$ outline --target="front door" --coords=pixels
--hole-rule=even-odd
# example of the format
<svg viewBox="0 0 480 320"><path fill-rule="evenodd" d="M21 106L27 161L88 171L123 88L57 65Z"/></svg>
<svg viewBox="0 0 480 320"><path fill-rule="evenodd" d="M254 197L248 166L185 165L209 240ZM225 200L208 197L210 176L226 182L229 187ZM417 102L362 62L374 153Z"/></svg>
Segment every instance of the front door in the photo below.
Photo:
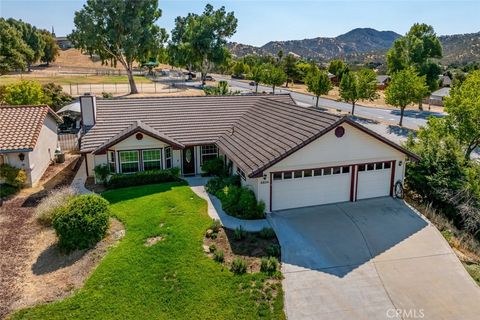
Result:
<svg viewBox="0 0 480 320"><path fill-rule="evenodd" d="M194 175L195 173L195 164L194 147L188 147L184 149L183 150L183 174L186 175Z"/></svg>

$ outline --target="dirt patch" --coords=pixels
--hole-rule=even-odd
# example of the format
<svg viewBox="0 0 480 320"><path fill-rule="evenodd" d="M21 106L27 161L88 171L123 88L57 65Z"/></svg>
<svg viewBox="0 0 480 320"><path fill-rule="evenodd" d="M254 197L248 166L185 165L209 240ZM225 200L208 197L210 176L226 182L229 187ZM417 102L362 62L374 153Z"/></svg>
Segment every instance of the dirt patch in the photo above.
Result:
<svg viewBox="0 0 480 320"><path fill-rule="evenodd" d="M100 194L108 189L102 184L95 184L95 180L94 177L88 177L85 182L85 188L87 188L89 190L98 194Z"/></svg>
<svg viewBox="0 0 480 320"><path fill-rule="evenodd" d="M125 232L123 224L115 219L110 219L110 227L106 237L93 248L89 250L78 250L67 255L61 253L56 245L57 240L53 228L42 228L31 241L31 253L24 269L22 280L22 290L18 298L12 305L12 310L26 307L41 303L46 303L62 299L72 294L74 290L82 287L85 281L107 253L109 248L113 246L124 236Z"/></svg>
<svg viewBox="0 0 480 320"><path fill-rule="evenodd" d="M270 255L272 246L279 248L279 244L277 238L267 239L261 238L258 233L245 232L245 237L240 240L236 240L235 235L235 230L220 228L220 229L215 238L211 238L205 237L204 242L204 251L208 250L208 254L213 260L214 256L212 250L209 250L213 243L217 251L223 251L224 255L224 265L230 267L232 261L236 258L240 258L245 260L247 264L247 272L252 273L259 272L261 259L263 257L267 257ZM279 255L275 254L280 261Z"/></svg>
<svg viewBox="0 0 480 320"><path fill-rule="evenodd" d="M155 236L157 237L152 237L147 239L144 244L144 246L148 247L152 246L157 243L161 241L163 241L164 237L160 236Z"/></svg>

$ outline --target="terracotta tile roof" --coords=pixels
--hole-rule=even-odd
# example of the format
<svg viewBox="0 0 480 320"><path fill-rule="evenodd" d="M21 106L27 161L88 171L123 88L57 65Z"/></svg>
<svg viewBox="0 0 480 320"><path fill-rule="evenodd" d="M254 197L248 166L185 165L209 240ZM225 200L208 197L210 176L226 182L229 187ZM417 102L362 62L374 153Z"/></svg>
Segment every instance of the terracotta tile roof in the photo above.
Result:
<svg viewBox="0 0 480 320"><path fill-rule="evenodd" d="M62 123L61 118L52 110L46 105L36 105L34 106L0 106L0 152L27 151L32 151L35 146L46 117L49 113L57 122Z"/></svg>

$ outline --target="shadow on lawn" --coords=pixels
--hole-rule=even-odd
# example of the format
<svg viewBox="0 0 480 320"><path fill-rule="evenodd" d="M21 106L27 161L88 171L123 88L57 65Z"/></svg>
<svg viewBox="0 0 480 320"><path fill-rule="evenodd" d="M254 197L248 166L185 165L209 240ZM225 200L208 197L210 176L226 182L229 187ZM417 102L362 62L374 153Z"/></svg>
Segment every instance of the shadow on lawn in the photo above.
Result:
<svg viewBox="0 0 480 320"><path fill-rule="evenodd" d="M124 201L138 198L155 194L169 191L177 187L188 186L187 181L181 180L178 182L165 183L146 185L136 186L109 190L102 193L102 196L110 202L110 204L113 204Z"/></svg>
<svg viewBox="0 0 480 320"><path fill-rule="evenodd" d="M56 244L52 244L47 248L40 254L35 262L32 266L32 272L36 275L40 275L47 274L72 265L83 257L87 250L77 250L67 255L60 251Z"/></svg>

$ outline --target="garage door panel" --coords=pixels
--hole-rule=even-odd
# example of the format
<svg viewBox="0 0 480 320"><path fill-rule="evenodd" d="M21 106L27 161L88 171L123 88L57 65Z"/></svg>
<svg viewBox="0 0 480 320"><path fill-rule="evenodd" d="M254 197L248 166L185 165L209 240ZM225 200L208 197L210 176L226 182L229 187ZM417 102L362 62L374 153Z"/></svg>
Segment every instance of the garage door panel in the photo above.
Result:
<svg viewBox="0 0 480 320"><path fill-rule="evenodd" d="M383 169L379 170L364 171L358 172L358 184L357 198L358 200L363 199L386 196L390 194L391 173L391 169Z"/></svg>
<svg viewBox="0 0 480 320"><path fill-rule="evenodd" d="M349 201L350 197L350 192L351 174L343 174L293 179L274 181L272 189L272 210L280 210L292 208L318 205L330 203Z"/></svg>

